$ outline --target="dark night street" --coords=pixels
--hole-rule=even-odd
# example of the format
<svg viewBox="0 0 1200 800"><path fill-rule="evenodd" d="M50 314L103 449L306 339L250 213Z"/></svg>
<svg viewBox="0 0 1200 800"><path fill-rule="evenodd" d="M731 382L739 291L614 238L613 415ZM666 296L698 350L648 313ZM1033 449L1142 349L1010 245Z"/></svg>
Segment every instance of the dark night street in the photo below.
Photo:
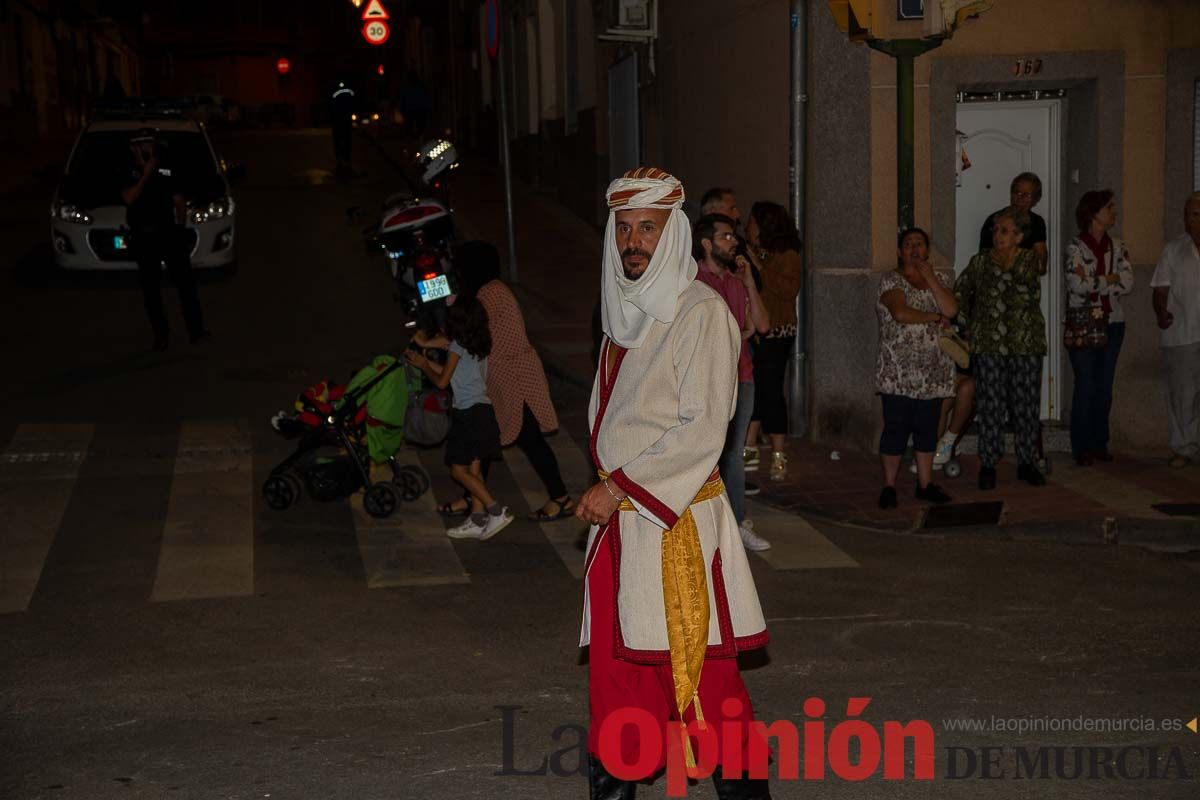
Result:
<svg viewBox="0 0 1200 800"><path fill-rule="evenodd" d="M213 341L193 348L179 332L165 353L154 353L134 277L45 275L47 185L3 195L6 391L0 421L0 515L4 520L0 601L0 798L565 798L586 796L582 776L531 775L542 761L574 773L587 720L586 672L578 652L582 553L574 520L538 525L523 516L544 498L527 462L513 451L493 472L493 489L519 520L491 542L450 541L432 505L452 496L439 451L407 451L434 475L434 490L386 522L367 518L358 499L271 511L259 496L260 481L292 448L267 425L271 414L321 377L343 378L377 354L397 350L406 338L382 259L366 254L360 232L371 217L347 218L348 207L374 210L401 179L376 147L356 140L357 181L333 182L328 131L231 133L214 138L222 157L247 166L248 180L236 190L240 267L233 277L206 277L199 288ZM884 721L927 720L936 735L936 779L797 782L772 780L775 798L1193 798L1200 775L1200 736L1181 727L1198 713L1200 563L1192 556L1125 547L968 535L889 533L811 520L755 503L751 512L775 548L750 558L773 641L745 673L760 719L804 722L804 699L823 698L827 731L843 720L847 697L872 698L863 719L881 732ZM1138 748L1129 758L1136 773L1153 747L1163 780L1119 780L1014 780L1013 747ZM551 378L564 429L552 440L574 496L591 482L583 444L587 395L576 383ZM1077 719L1178 721L1175 731L948 731L946 720ZM948 777L950 748L1005 747L1006 780ZM464 202L462 227L490 231L503 208ZM180 331L176 294L169 289L168 316ZM466 163L458 187L468 193L474 167ZM715 797L706 781L688 795Z"/></svg>

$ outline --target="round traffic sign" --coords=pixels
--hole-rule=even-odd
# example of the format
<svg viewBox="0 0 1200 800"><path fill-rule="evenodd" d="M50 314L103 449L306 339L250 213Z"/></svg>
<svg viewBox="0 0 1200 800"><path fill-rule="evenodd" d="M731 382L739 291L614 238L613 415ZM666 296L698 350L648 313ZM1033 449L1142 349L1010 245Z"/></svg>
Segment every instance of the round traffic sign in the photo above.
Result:
<svg viewBox="0 0 1200 800"><path fill-rule="evenodd" d="M286 75L290 70L290 61L286 58L279 58L276 65L279 75Z"/></svg>
<svg viewBox="0 0 1200 800"><path fill-rule="evenodd" d="M373 45L381 45L386 42L390 34L390 30L388 24L385 20L375 19L370 19L364 25L362 31L363 36L367 42Z"/></svg>

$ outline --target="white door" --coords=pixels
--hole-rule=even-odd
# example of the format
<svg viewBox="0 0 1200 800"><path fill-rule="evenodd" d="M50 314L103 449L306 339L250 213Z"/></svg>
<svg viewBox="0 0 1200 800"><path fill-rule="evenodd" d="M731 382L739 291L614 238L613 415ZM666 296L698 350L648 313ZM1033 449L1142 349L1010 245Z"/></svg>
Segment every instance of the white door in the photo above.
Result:
<svg viewBox="0 0 1200 800"><path fill-rule="evenodd" d="M981 226L989 214L1008 205L1011 180L1019 173L1030 170L1042 178L1043 196L1034 211L1045 218L1047 226L1048 272L1042 283L1042 311L1047 324L1048 355L1044 362L1041 407L1042 420L1058 420L1061 414L1060 379L1063 366L1059 347L1062 297L1060 214L1060 99L1027 101L960 103L957 108L958 168L959 172L956 202L956 235L955 270L960 273L978 250Z"/></svg>

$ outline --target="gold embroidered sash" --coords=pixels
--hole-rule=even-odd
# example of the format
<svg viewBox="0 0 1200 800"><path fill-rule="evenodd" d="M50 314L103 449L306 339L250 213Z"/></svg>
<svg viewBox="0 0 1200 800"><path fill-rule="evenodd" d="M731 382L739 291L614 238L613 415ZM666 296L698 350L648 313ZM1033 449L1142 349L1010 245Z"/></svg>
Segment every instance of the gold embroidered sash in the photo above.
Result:
<svg viewBox="0 0 1200 800"><path fill-rule="evenodd" d="M698 689L708 641L709 609L706 568L695 521L689 506L662 538L662 564L663 590L671 668L677 709L682 722L687 706L694 704L696 720L703 722L704 718L698 695ZM719 477L705 483L690 505L696 504L719 497L726 489ZM695 762L688 737L684 733L683 740L687 765L694 768ZM627 497L619 506L620 511L637 511L634 505ZM603 480L607 474L600 473Z"/></svg>

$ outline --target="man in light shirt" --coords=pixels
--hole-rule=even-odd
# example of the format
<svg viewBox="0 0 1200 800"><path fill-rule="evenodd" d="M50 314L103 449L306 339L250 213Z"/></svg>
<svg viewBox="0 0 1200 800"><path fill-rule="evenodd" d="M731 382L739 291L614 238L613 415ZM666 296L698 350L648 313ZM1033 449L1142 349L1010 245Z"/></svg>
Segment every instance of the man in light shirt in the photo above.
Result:
<svg viewBox="0 0 1200 800"><path fill-rule="evenodd" d="M1186 233L1165 245L1151 281L1153 289L1153 306L1161 332L1161 342L1167 378L1170 446L1173 452L1169 465L1177 468L1186 466L1200 455L1200 192L1193 192L1185 203L1184 217Z"/></svg>

